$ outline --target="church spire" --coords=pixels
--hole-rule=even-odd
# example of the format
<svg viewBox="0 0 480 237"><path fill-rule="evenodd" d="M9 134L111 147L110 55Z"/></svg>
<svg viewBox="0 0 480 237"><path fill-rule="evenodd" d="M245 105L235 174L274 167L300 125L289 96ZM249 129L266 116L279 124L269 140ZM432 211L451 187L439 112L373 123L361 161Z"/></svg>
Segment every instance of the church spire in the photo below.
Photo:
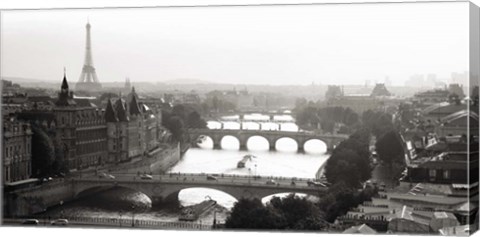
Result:
<svg viewBox="0 0 480 237"><path fill-rule="evenodd" d="M71 92L69 91L69 87L66 76L66 70L64 67L64 75L61 86L60 91L60 92L58 95L58 99L56 103L57 106L64 106L75 105L76 103L73 98L73 92Z"/></svg>
<svg viewBox="0 0 480 237"><path fill-rule="evenodd" d="M64 66L64 75L61 87L61 88L62 93L64 90L68 93L69 88L68 83L66 77L66 70Z"/></svg>

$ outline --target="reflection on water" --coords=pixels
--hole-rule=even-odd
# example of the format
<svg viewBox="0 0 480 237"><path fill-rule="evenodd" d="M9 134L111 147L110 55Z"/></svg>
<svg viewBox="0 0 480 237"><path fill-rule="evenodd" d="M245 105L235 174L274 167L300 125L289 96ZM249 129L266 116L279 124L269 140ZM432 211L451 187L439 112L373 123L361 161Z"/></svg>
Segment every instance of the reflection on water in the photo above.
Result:
<svg viewBox="0 0 480 237"><path fill-rule="evenodd" d="M305 153L297 153L297 143L289 138L279 139L275 146L277 151L269 151L269 145L267 140L260 136L251 137L247 142L248 151L239 151L239 142L235 137L225 136L221 142L222 150L213 150L213 142L208 136L199 144L199 148L190 148L176 165L169 172L194 173L205 173L272 176L279 177L285 177L314 178L319 167L327 160L326 147L324 143L318 140L311 140L305 143L304 149ZM117 218L133 218L141 220L172 221L178 221L179 210L175 208L163 208L159 210L152 210L149 198L142 193L132 190L120 188L115 188L77 201L65 204L61 207L48 210L46 215L81 216ZM212 189L199 187L182 190L179 194L180 205L187 206L202 202L207 198L215 199L220 206L202 216L197 222L212 223L214 214L220 222L224 221L229 210L237 200L226 193ZM274 116L273 122L270 116L254 115L245 115L244 118L249 120L241 124L237 121L223 121L223 129L239 129L266 130L299 131L290 115ZM251 161L247 162L245 168L237 168L237 164L247 153L256 156ZM222 123L214 121L208 121L208 128L217 129L221 128ZM267 202L272 196L263 198L262 202ZM279 194L276 196L284 196L289 194ZM239 118L231 117L232 120Z"/></svg>

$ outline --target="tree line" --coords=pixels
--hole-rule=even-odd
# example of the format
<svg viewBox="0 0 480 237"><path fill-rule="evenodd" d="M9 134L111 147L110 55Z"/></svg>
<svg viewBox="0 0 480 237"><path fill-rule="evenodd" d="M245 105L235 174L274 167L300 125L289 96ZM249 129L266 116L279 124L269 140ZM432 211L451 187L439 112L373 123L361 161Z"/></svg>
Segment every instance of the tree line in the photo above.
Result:
<svg viewBox="0 0 480 237"><path fill-rule="evenodd" d="M362 203L369 200L378 193L377 187L362 184L371 178L373 167L370 150L372 136L376 138L375 146L380 160L387 164L397 163L402 164L404 151L401 139L393 124L391 115L381 111L366 111L360 117L350 109L335 107L319 108L312 103L308 103L296 108L295 113L298 125L316 127L316 124L329 123L341 122L356 130L347 139L339 144L333 151L325 166L325 176L331 185L325 195L323 195L317 203L307 199L292 195L282 198L274 197L264 206L259 199L248 200L243 198L237 202L226 222L226 228L261 229L325 230L336 228L332 223L340 216L345 215L348 211Z"/></svg>
<svg viewBox="0 0 480 237"><path fill-rule="evenodd" d="M351 133L358 125L360 121L359 119L359 115L349 108L339 107L340 106L332 107L320 107L313 103L304 103L298 102L297 105L293 111L295 116L297 125L302 128L312 130L316 129L320 129L326 132L333 133L336 125L340 124L341 126L337 132L342 133Z"/></svg>
<svg viewBox="0 0 480 237"><path fill-rule="evenodd" d="M205 120L201 116L197 109L192 105L184 105L180 104L176 105L169 109L162 109L162 125L168 129L172 134L172 138L174 142L179 142L182 144L188 141L186 135L186 129L193 128L207 128L207 124Z"/></svg>

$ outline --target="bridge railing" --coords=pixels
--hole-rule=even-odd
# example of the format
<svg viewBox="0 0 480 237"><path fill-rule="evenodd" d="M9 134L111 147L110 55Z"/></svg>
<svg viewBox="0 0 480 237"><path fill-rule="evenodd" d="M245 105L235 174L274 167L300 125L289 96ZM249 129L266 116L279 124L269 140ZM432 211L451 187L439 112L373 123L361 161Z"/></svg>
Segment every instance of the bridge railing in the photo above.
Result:
<svg viewBox="0 0 480 237"><path fill-rule="evenodd" d="M212 225L198 223L192 222L184 222L176 221L172 222L164 221L153 220L133 219L125 215L124 218L120 217L116 218L110 217L95 217L73 216L67 218L69 222L73 225L78 224L85 224L107 226L130 227L148 228L169 229L181 229L204 230L208 230L212 229ZM42 220L38 222L42 223L48 223L47 219ZM56 218L49 217L49 220L55 220Z"/></svg>
<svg viewBox="0 0 480 237"><path fill-rule="evenodd" d="M270 176L248 175L241 175L231 174L205 173L168 173L172 175L171 177L175 177L173 175L181 177L200 176L209 176L225 178L233 178L246 179L267 180L280 180L301 181L314 181L317 179L315 178L299 178L295 177L277 176Z"/></svg>
<svg viewBox="0 0 480 237"><path fill-rule="evenodd" d="M250 176L246 175L218 174L209 174L203 173L199 174L191 173L170 173L165 175L153 175L151 179L141 179L136 175L128 174L129 176L117 179L102 179L95 177L85 178L77 181L97 182L100 181L103 183L111 183L113 186L123 182L132 183L130 182L154 183L159 182L176 184L187 183L191 184L194 183L200 185L232 185L254 187L267 187L276 188L280 187L283 188L304 190L305 189L323 190L328 189L328 185L310 185L309 181L319 181L315 179L302 178L273 176ZM217 177L217 180L206 178L209 176ZM271 183L270 180L276 181Z"/></svg>

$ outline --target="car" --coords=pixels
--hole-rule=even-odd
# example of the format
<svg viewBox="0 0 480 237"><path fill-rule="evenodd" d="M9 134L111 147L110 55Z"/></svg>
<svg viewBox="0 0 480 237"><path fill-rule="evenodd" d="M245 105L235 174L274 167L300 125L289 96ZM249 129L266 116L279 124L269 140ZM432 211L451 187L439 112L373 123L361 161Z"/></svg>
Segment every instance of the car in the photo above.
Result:
<svg viewBox="0 0 480 237"><path fill-rule="evenodd" d="M22 224L25 225L38 225L39 223L40 222L36 219L27 219L23 221Z"/></svg>
<svg viewBox="0 0 480 237"><path fill-rule="evenodd" d="M381 182L378 188L379 191L386 191L386 184L383 182Z"/></svg>
<svg viewBox="0 0 480 237"><path fill-rule="evenodd" d="M110 174L104 173L100 173L98 177L100 178L115 179L115 176L114 176Z"/></svg>
<svg viewBox="0 0 480 237"><path fill-rule="evenodd" d="M206 179L209 180L217 180L217 178L211 175L207 175Z"/></svg>
<svg viewBox="0 0 480 237"><path fill-rule="evenodd" d="M53 178L51 177L44 177L42 180L42 182L48 182L53 180Z"/></svg>
<svg viewBox="0 0 480 237"><path fill-rule="evenodd" d="M63 226L68 225L68 220L66 219L58 219L53 221L52 220L51 225L61 225Z"/></svg>
<svg viewBox="0 0 480 237"><path fill-rule="evenodd" d="M266 183L266 184L271 185L275 185L276 183L276 181L274 180L268 180Z"/></svg>
<svg viewBox="0 0 480 237"><path fill-rule="evenodd" d="M154 178L152 176L147 174L144 174L140 176L141 179L146 180L151 180Z"/></svg>
<svg viewBox="0 0 480 237"><path fill-rule="evenodd" d="M307 185L310 186L321 187L325 187L327 186L319 182L314 182L316 181L309 180L308 182L307 180Z"/></svg>

